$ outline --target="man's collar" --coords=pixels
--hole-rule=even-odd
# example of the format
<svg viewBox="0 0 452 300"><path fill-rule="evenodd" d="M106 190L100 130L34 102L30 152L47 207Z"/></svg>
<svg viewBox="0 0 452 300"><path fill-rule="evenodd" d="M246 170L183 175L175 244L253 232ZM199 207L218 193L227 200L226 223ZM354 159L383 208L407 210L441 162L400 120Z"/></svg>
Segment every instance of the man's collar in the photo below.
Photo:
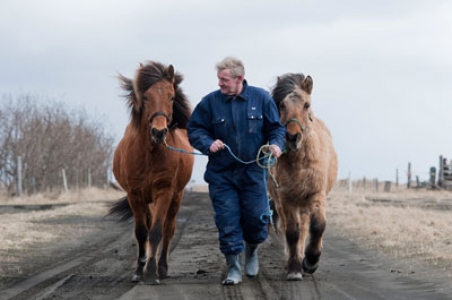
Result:
<svg viewBox="0 0 452 300"><path fill-rule="evenodd" d="M228 102L236 98L240 98L246 101L247 99L247 95L246 88L248 85L247 81L244 79L242 84L243 84L242 90L240 94L238 95L225 95L226 97L226 101Z"/></svg>

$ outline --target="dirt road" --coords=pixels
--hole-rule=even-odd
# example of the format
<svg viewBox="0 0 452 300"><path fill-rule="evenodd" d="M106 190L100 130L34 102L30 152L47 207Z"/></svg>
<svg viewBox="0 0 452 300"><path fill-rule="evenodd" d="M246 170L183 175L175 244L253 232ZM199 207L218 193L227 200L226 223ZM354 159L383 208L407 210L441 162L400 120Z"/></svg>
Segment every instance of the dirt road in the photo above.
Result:
<svg viewBox="0 0 452 300"><path fill-rule="evenodd" d="M117 224L115 220L98 217L70 216L51 221L58 227L58 222L83 223L91 228L90 232L79 241L77 247L67 248L65 240L32 253L24 253L20 265L27 275L1 277L0 300L15 299L90 299L94 300L163 299L173 300L186 299L328 299L452 299L452 289L449 282L442 282L441 276L430 276L426 270L411 270L403 268L399 263L362 250L357 246L336 234L334 228L328 226L320 267L314 275L304 277L302 282L285 282L284 251L281 239L273 233L260 249L261 272L257 279L244 278L242 285L223 287L220 283L226 272L224 259L218 250L216 229L213 220L213 214L207 194L201 193L187 194L178 218L178 226L174 240L169 265L169 277L157 286L130 283L136 255L136 248L131 224ZM67 238L72 238L69 231Z"/></svg>

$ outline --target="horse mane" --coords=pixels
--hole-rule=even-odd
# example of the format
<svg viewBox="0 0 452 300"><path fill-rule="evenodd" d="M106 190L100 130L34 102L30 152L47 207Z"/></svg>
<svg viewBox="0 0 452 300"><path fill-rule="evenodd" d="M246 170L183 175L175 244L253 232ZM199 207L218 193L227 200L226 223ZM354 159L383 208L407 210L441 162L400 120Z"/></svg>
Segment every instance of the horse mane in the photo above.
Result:
<svg viewBox="0 0 452 300"><path fill-rule="evenodd" d="M275 86L272 91L272 98L274 99L279 112L279 105L282 100L284 100L287 95L293 92L298 88L302 88L301 84L305 78L305 75L301 73L288 73L279 77Z"/></svg>
<svg viewBox="0 0 452 300"><path fill-rule="evenodd" d="M134 81L120 74L118 77L122 88L129 93L125 95L131 115L131 125L137 128L140 126L142 115L142 101L140 96L150 88L154 84L162 80L168 79L168 74L165 73L167 66L155 61L151 61L144 65L140 65ZM189 101L179 85L183 80L183 75L178 72L175 72L174 79L174 85L175 95L173 105L173 116L168 128L177 128L186 129L189 118L191 114L191 109Z"/></svg>

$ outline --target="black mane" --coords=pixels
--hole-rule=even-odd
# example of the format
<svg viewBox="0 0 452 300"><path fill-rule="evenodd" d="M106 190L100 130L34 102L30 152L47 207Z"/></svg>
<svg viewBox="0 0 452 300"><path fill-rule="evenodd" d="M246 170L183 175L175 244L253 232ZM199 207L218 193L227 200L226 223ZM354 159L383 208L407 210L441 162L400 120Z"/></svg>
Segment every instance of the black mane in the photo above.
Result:
<svg viewBox="0 0 452 300"><path fill-rule="evenodd" d="M169 128L179 128L186 129L189 118L191 114L191 108L188 99L179 85L183 80L183 75L177 72L174 74L174 83L175 97L173 105L173 116L171 124L169 124ZM154 84L169 77L166 71L167 67L161 63L152 61L140 68L137 74L135 84L139 94L143 94ZM135 94L133 81L119 74L119 78L123 89L130 93L126 96L131 114L131 121L133 125L139 127L141 120L142 111L140 101Z"/></svg>
<svg viewBox="0 0 452 300"><path fill-rule="evenodd" d="M289 94L295 91L297 87L301 89L301 84L305 78L305 75L301 73L293 74L295 73L289 73L279 77L275 86L272 91L272 96L279 111L279 103Z"/></svg>

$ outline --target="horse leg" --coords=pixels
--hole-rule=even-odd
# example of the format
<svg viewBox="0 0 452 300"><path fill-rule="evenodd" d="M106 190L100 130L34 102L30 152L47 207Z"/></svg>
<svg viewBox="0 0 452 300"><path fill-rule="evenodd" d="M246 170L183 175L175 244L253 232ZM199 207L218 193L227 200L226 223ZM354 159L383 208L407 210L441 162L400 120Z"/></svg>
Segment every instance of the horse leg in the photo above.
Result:
<svg viewBox="0 0 452 300"><path fill-rule="evenodd" d="M176 217L180 207L180 204L182 200L183 194L174 199L169 209L165 222L163 233L162 246L160 255L158 263L158 273L160 278L162 279L167 277L168 267L168 261L169 253L171 242L175 232L176 226Z"/></svg>
<svg viewBox="0 0 452 300"><path fill-rule="evenodd" d="M303 237L303 221L300 217L298 212L298 208L290 205L284 205L284 211L286 227L286 240L288 253L287 270L287 275L286 279L289 281L297 281L302 280L302 264L300 246L300 241Z"/></svg>
<svg viewBox="0 0 452 300"><path fill-rule="evenodd" d="M157 277L156 259L158 247L161 237L161 225L158 220L159 217L156 215L155 208L155 203L149 204L149 208L151 216L151 223L149 227L148 235L149 251L149 256L145 271L144 272L144 276L143 280L148 284L158 284L160 283Z"/></svg>
<svg viewBox="0 0 452 300"><path fill-rule="evenodd" d="M146 244L148 232L147 228L146 219L146 214L142 212L134 212L135 224L135 228L134 232L138 245L138 251L137 266L135 272L132 276L131 282L138 282L142 279L143 271L147 261L146 248Z"/></svg>
<svg viewBox="0 0 452 300"><path fill-rule="evenodd" d="M169 204L169 199L159 198L154 202L149 205L149 209L151 213L151 224L150 229L148 233L149 251L150 256L148 260L144 274L144 279L146 283L151 284L159 284L160 282L158 277L157 260L159 246L161 242L163 234L163 228Z"/></svg>
<svg viewBox="0 0 452 300"><path fill-rule="evenodd" d="M313 212L311 216L310 224L309 229L310 235L310 239L305 251L305 256L303 260L303 271L308 274L312 274L316 271L323 247L322 242L323 237L326 226L326 222L325 205L324 196L320 196L320 200L314 201L313 206Z"/></svg>

